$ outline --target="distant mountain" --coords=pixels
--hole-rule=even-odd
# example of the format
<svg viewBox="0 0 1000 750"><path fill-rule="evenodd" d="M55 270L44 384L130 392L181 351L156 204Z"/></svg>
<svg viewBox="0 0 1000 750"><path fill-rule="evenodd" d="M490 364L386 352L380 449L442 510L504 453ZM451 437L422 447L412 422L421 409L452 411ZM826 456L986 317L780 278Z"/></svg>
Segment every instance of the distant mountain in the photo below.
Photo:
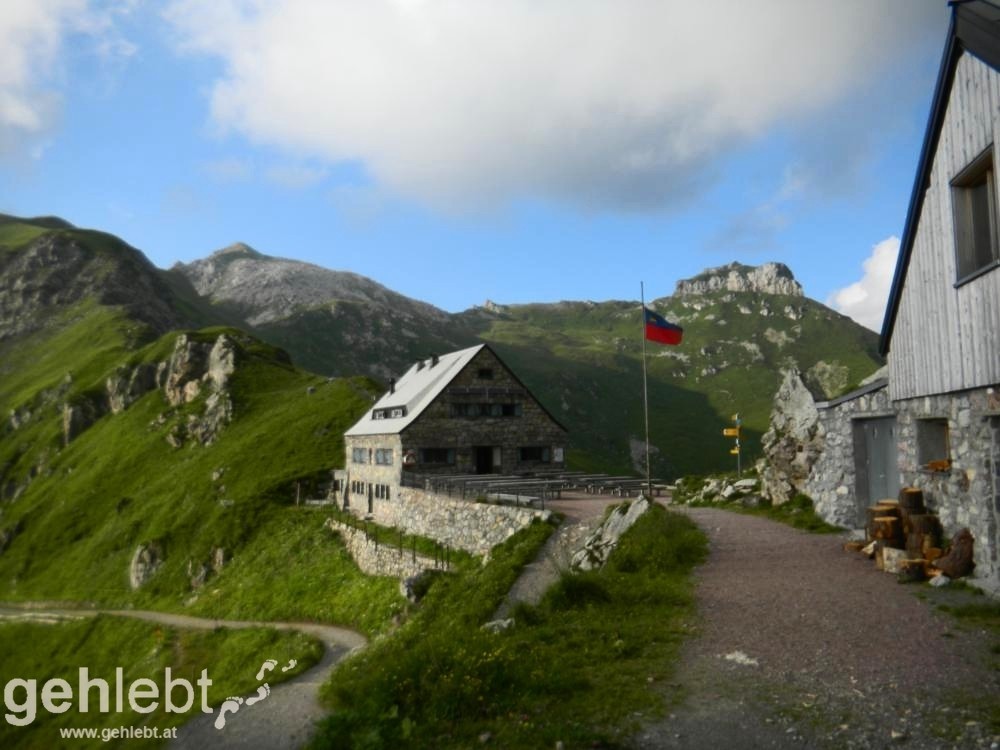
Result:
<svg viewBox="0 0 1000 750"><path fill-rule="evenodd" d="M175 264L170 274L186 279L217 316L243 320L245 326L266 340L293 353L297 364L325 374L348 375L362 372L387 379L430 351L447 351L474 343L474 335L456 325L454 316L431 305L405 297L359 274L326 269L312 264L265 255L240 242L189 264Z"/></svg>
<svg viewBox="0 0 1000 750"><path fill-rule="evenodd" d="M127 310L129 315L158 333L185 325L189 321L176 303L159 270L138 251L114 236L100 232L76 229L66 222L52 217L22 220L0 214L0 340L42 329L69 308L89 300Z"/></svg>
<svg viewBox="0 0 1000 750"><path fill-rule="evenodd" d="M263 254L241 243L165 271L155 269L141 253L111 235L70 228L58 219L22 220L0 216L0 376L14 375L20 361L1 342L47 341L48 332L59 331L67 353L51 375L97 371L105 359L92 325L66 326L98 312L135 347L173 328L236 327L288 352L297 365L326 376L370 375L385 383L419 358L489 341L571 431L570 461L582 467L618 472L640 470L643 462L642 329L639 301L576 302L506 305L490 302L455 315L397 293L363 276ZM654 473L664 478L736 467L721 431L738 411L744 422L744 459L756 456L783 366L796 364L818 396L841 393L881 365L875 334L804 295L790 268L772 262L755 267L732 263L677 282L675 293L649 305L686 329L681 346L648 345L648 392Z"/></svg>
<svg viewBox="0 0 1000 750"><path fill-rule="evenodd" d="M828 397L845 391L880 366L876 334L806 296L786 266L771 263L756 267L735 264L709 269L694 278L678 281L673 295L652 301L649 306L686 329L680 346L646 345L653 472L664 477L736 468L736 459L727 452L733 443L720 434L737 412L743 420L743 467L759 454L759 440L766 427L782 367L797 364L817 396ZM575 459L581 464L612 471L641 469L644 461L644 431L641 356L643 340L639 302L610 301L502 306L493 303L465 314L466 322L508 359L571 431Z"/></svg>

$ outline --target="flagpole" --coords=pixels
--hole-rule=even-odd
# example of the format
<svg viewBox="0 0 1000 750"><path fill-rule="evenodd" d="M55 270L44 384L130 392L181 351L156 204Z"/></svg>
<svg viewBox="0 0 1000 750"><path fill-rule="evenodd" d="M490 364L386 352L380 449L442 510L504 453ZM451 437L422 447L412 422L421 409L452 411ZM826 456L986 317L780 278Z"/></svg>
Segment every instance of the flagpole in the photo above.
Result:
<svg viewBox="0 0 1000 750"><path fill-rule="evenodd" d="M643 328L642 343L643 398L644 402L645 430L646 483L647 487L647 499L652 497L651 485L650 462L649 425L648 402L648 394L646 364L646 337L645 333L646 317L646 311L644 299L644 282L640 281L642 311L641 318Z"/></svg>

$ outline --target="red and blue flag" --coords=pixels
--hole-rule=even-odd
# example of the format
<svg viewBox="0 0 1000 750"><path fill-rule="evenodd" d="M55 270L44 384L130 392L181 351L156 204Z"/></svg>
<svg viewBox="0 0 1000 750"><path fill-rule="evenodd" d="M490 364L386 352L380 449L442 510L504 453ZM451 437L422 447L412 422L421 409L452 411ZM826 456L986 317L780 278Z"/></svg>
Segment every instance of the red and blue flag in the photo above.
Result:
<svg viewBox="0 0 1000 750"><path fill-rule="evenodd" d="M644 307L645 339L663 344L676 345L681 344L683 333L683 328L668 321L658 314Z"/></svg>

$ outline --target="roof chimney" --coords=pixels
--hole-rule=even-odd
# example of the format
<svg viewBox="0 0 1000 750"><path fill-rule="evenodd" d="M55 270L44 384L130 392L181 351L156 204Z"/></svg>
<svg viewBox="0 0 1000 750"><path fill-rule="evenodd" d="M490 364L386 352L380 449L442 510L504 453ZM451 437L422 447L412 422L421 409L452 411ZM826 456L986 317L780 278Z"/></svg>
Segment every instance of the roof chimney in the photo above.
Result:
<svg viewBox="0 0 1000 750"><path fill-rule="evenodd" d="M437 354L433 354L432 356L431 363L431 367L433 367L437 365L439 361L439 358Z"/></svg>
<svg viewBox="0 0 1000 750"><path fill-rule="evenodd" d="M389 392L390 394L394 394L395 392L396 378L392 377L389 382Z"/></svg>

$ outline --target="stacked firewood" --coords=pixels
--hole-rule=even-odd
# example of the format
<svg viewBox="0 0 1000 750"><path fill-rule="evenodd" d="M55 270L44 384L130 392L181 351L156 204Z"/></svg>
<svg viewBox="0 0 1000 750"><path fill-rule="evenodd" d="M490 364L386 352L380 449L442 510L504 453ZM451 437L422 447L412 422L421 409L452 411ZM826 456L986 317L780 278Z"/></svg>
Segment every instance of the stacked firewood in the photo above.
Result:
<svg viewBox="0 0 1000 750"><path fill-rule="evenodd" d="M875 559L878 568L907 580L921 580L944 574L952 578L968 575L972 568L972 537L968 529L962 529L954 538L947 554L942 550L943 530L938 516L927 511L922 490L912 487L906 487L901 490L897 499L882 500L867 510L866 545L850 545Z"/></svg>

